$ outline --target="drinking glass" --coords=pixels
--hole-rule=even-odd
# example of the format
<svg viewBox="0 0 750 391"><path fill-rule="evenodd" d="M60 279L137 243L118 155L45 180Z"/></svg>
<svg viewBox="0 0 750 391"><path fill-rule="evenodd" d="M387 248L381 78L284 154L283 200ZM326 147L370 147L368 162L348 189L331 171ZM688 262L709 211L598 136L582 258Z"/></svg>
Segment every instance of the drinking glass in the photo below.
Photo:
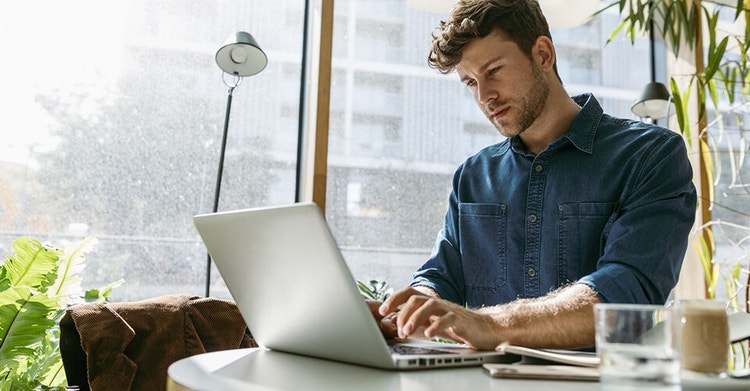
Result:
<svg viewBox="0 0 750 391"><path fill-rule="evenodd" d="M641 391L648 390L680 391L679 312L675 309L657 305L623 304L601 303L594 306L595 318L596 348L600 361L600 381L602 390L616 391L637 390Z"/></svg>

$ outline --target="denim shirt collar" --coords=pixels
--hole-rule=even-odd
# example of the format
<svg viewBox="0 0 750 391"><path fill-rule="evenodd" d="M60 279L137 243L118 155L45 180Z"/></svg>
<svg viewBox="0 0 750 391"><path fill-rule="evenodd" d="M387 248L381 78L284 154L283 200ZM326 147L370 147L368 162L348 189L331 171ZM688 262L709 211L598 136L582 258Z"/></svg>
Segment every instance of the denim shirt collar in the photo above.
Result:
<svg viewBox="0 0 750 391"><path fill-rule="evenodd" d="M593 145L597 130L603 114L603 110L599 103L593 95L589 93L572 97L581 108L579 113L571 124L570 128L563 137L567 138L578 149L589 154L593 152Z"/></svg>
<svg viewBox="0 0 750 391"><path fill-rule="evenodd" d="M572 97L577 104L582 108L571 124L567 132L559 139L551 143L547 149L555 149L566 140L581 151L590 154L593 152L593 145L597 130L603 114L603 110L594 96L590 92ZM507 151L508 147L513 149L516 153L530 154L518 136L514 136L510 141L506 148L502 148L498 153L503 153Z"/></svg>

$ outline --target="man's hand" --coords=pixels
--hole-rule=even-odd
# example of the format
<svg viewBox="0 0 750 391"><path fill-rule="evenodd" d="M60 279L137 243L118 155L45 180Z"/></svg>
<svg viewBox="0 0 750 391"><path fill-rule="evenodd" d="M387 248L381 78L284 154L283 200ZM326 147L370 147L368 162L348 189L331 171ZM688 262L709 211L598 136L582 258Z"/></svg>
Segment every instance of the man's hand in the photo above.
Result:
<svg viewBox="0 0 750 391"><path fill-rule="evenodd" d="M499 338L498 331L493 319L490 315L481 314L445 300L438 298L436 294L431 295L432 291L425 292L411 287L407 287L391 295L379 308L379 314L384 317L395 316L395 329L399 338L407 338L416 334L420 337L432 338L437 337L447 338L462 343L479 350L493 350L502 342Z"/></svg>
<svg viewBox="0 0 750 391"><path fill-rule="evenodd" d="M379 312L382 302L373 300L365 300L371 312L375 318L379 325L381 330L385 337L390 338L395 338L397 335L396 324L392 321L396 314L389 314L386 316L381 315Z"/></svg>
<svg viewBox="0 0 750 391"><path fill-rule="evenodd" d="M384 324L383 319L390 319L393 323L390 329L401 338L413 336L427 338L442 337L462 343L479 350L492 350L504 343L534 348L561 349L574 349L594 346L594 330L593 305L599 302L597 294L585 284L573 284L552 292L546 296L532 299L520 299L510 303L472 310L439 298L436 292L424 287L408 287L393 294L376 309L373 303L370 307L381 321L381 329Z"/></svg>

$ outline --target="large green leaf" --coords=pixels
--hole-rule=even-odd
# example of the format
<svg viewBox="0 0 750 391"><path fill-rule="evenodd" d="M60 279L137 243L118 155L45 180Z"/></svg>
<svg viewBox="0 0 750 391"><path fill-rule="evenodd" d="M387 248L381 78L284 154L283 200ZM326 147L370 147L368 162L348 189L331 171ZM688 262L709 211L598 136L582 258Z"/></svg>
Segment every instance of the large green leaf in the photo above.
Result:
<svg viewBox="0 0 750 391"><path fill-rule="evenodd" d="M17 312L0 346L0 362L3 368L10 366L14 367L28 365L30 358L34 356L36 349L45 341L47 330L55 325L55 318L57 307L57 301L42 294L36 294L27 299ZM2 310L4 313L6 306L2 306ZM20 290L20 288L13 288L13 290Z"/></svg>
<svg viewBox="0 0 750 391"><path fill-rule="evenodd" d="M15 256L8 256L5 261L0 267L3 280L0 285L3 289L0 293L0 352L7 348L8 342L8 336L18 319L23 318L21 312L34 294L44 294L47 288L56 281L57 262L59 258L59 252L45 247L39 241L24 237L16 240L13 245Z"/></svg>
<svg viewBox="0 0 750 391"><path fill-rule="evenodd" d="M13 244L13 249L16 255L7 257L1 267L5 270L4 276L9 280L11 286L22 286L43 291L47 287L54 283L56 276L56 268L60 253L60 251L50 249L42 245L39 241L25 237L16 240Z"/></svg>
<svg viewBox="0 0 750 391"><path fill-rule="evenodd" d="M30 292L27 288L10 287L1 292L0 293L0 349L5 344L7 335L12 325L16 320L23 305L31 296Z"/></svg>

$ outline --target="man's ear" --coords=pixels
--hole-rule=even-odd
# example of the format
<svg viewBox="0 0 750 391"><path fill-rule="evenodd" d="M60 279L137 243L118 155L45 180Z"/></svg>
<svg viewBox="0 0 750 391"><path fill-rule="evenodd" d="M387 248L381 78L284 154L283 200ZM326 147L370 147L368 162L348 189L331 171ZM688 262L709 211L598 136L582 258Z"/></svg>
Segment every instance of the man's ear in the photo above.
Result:
<svg viewBox="0 0 750 391"><path fill-rule="evenodd" d="M556 54L554 46L551 40L545 36L540 36L536 41L532 49L532 57L540 68L545 71L552 71L556 60Z"/></svg>

